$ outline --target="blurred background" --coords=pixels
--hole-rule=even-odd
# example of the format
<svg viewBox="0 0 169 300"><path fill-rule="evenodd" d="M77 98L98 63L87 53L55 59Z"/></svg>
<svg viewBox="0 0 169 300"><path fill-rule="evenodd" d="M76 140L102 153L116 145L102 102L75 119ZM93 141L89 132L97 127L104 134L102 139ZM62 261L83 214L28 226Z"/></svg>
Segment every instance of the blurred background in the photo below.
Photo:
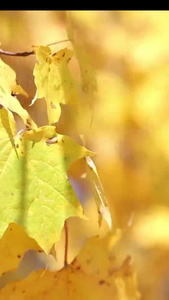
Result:
<svg viewBox="0 0 169 300"><path fill-rule="evenodd" d="M145 300L165 300L169 299L169 175L169 11L71 11L70 14L81 43L90 58L92 67L95 71L97 82L97 92L87 100L93 106L92 119L84 117L84 123L86 143L88 148L97 153L95 161L113 217L113 226L124 229L125 233L120 246L122 254L130 254L133 258L134 265L137 273L139 288ZM0 47L4 50L20 52L25 51L30 51L32 45L42 45L67 39L67 15L65 11L0 11ZM33 107L28 107L35 94L35 87L32 73L35 62L35 55L27 57L12 57L2 56L0 57L16 71L18 81L29 95L28 99L20 97L23 106L28 109L32 117L40 125L47 124L45 101L38 100ZM63 113L58 127L61 133L73 134L73 125L68 126L68 119L71 123L71 115L67 109L63 107ZM83 162L75 164L71 171L72 180L77 181L82 172ZM71 47L70 42L53 46L52 51L57 51L65 47ZM71 63L72 71L75 77L79 78L76 60ZM81 186L83 191L83 180L81 179ZM78 191L82 199L82 193Z"/></svg>

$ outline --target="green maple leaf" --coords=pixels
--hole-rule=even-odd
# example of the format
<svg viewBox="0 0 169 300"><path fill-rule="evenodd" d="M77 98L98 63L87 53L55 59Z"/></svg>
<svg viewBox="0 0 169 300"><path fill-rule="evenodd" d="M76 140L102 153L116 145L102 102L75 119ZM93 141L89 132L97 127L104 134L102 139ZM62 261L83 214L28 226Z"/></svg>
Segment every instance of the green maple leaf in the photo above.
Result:
<svg viewBox="0 0 169 300"><path fill-rule="evenodd" d="M55 242L59 240L61 231L67 218L73 216L78 216L84 218L82 208L68 179L67 170L72 162L80 158L89 155L93 155L90 151L74 142L69 136L57 135L54 126L46 126L26 132L21 135L16 135L16 128L13 116L3 108L0 111L1 120L0 125L0 189L1 193L0 202L0 237L4 233L9 223L14 222L22 225L26 230L29 236L35 239L47 254Z"/></svg>

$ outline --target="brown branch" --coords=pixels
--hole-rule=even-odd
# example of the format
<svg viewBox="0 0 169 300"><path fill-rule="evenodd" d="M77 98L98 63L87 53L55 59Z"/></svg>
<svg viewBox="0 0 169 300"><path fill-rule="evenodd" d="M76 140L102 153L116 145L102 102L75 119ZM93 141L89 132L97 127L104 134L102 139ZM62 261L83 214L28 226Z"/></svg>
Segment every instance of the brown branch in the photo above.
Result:
<svg viewBox="0 0 169 300"><path fill-rule="evenodd" d="M0 54L10 56L22 56L23 57L28 56L36 53L34 51L24 52L12 52L0 49Z"/></svg>
<svg viewBox="0 0 169 300"><path fill-rule="evenodd" d="M57 44L65 42L69 42L70 40L71 39L67 39L63 40L55 42L48 44L47 45L47 46L51 46Z"/></svg>
<svg viewBox="0 0 169 300"><path fill-rule="evenodd" d="M64 225L65 237L65 246L64 261L64 267L67 267L68 265L68 227L67 222L66 220Z"/></svg>
<svg viewBox="0 0 169 300"><path fill-rule="evenodd" d="M24 57L35 54L35 51L34 50L30 51L20 52L12 52L1 49L0 50L0 54L10 56L15 56ZM65 40L60 41L48 44L46 45L49 46L65 42L70 41L69 39L65 39Z"/></svg>

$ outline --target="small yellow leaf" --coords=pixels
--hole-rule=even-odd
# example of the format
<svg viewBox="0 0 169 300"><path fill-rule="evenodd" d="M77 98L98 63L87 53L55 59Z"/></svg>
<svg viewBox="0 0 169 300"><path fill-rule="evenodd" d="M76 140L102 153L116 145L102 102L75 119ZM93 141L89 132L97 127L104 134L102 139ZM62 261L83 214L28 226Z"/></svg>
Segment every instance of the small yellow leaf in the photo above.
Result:
<svg viewBox="0 0 169 300"><path fill-rule="evenodd" d="M96 197L95 197L98 210L99 214L99 223L101 222L102 218L106 221L107 224L110 229L112 228L112 220L108 205L107 205L105 196L102 184L99 177L96 167L91 157L87 156L85 158L88 168L89 166L90 177L90 181L95 190Z"/></svg>
<svg viewBox="0 0 169 300"><path fill-rule="evenodd" d="M63 49L56 53L52 55L49 47L45 46L36 46L35 50L37 57L37 62L35 66L34 71L35 83L37 88L37 92L31 104L35 102L37 98L41 98L44 97L46 101L49 124L52 124L58 121L61 113L60 103L73 105L75 109L77 102L77 92L75 88L75 84L72 77L68 67L68 63L72 56L72 51L68 49Z"/></svg>
<svg viewBox="0 0 169 300"><path fill-rule="evenodd" d="M14 137L16 133L16 124L12 113L4 108L2 107L0 110L0 122L2 126L0 126L0 139L6 138L6 131L9 137L13 144L14 142Z"/></svg>
<svg viewBox="0 0 169 300"><path fill-rule="evenodd" d="M20 103L16 97L17 94L21 94L25 96L29 96L27 94L20 85L16 83L16 75L14 71L6 64L0 59L0 105L2 105L6 110L11 111L16 113L23 119L24 123L28 129L32 128L36 128L36 125L31 118L26 110L22 107Z"/></svg>

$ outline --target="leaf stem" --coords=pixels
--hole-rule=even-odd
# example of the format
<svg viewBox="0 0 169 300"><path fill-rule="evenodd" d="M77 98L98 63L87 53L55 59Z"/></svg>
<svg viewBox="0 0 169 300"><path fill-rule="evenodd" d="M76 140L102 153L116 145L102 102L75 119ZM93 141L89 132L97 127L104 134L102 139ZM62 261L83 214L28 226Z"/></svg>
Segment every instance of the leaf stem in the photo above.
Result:
<svg viewBox="0 0 169 300"><path fill-rule="evenodd" d="M66 39L64 40L63 40L51 43L47 44L47 46L51 46L57 44L70 41L70 39Z"/></svg>

